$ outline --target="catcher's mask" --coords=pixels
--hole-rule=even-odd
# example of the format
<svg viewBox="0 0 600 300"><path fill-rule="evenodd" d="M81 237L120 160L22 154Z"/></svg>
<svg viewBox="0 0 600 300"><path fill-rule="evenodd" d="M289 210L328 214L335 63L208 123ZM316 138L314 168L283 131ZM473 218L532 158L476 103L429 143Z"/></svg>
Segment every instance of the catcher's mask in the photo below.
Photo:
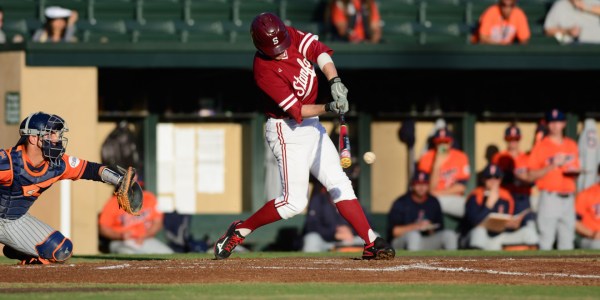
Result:
<svg viewBox="0 0 600 300"><path fill-rule="evenodd" d="M63 154L65 153L68 139L62 135L69 130L65 121L60 116L41 112L37 112L31 114L21 122L19 132L21 137L16 145L26 144L28 136L37 136L42 142L42 151L44 158L50 162L50 166L57 165Z"/></svg>

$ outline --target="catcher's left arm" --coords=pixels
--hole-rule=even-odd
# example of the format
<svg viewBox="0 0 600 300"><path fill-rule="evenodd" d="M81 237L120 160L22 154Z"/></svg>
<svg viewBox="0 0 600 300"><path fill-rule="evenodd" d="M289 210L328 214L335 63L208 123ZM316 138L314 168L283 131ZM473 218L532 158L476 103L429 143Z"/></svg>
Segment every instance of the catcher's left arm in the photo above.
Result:
<svg viewBox="0 0 600 300"><path fill-rule="evenodd" d="M114 185L116 188L115 194L117 198L120 208L133 215L139 215L143 202L143 192L140 186L135 179L136 177L136 170L132 167L128 167L127 169L117 166L115 171L108 167L104 167L101 171L101 175L102 181Z"/></svg>

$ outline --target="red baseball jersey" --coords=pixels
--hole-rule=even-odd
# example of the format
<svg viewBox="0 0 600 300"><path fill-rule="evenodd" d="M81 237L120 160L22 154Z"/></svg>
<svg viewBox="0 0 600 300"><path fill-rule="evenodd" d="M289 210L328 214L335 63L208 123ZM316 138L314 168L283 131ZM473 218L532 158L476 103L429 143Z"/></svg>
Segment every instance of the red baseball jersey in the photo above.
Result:
<svg viewBox="0 0 600 300"><path fill-rule="evenodd" d="M283 59L277 60L267 57L257 51L254 58L253 67L255 82L263 93L268 99L265 109L266 115L271 118L294 118L298 123L302 122L301 109L303 104L314 104L317 98L318 86L317 76L313 64L319 55L325 52L332 56L333 51L318 40L318 36L310 33L305 33L292 27L286 27L292 40L290 47L285 51Z"/></svg>

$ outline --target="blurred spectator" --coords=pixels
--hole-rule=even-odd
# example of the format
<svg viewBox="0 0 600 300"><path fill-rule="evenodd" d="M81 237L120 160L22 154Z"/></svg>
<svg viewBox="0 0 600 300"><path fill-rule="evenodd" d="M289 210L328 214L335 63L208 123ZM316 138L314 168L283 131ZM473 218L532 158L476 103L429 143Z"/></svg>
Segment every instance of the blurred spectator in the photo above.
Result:
<svg viewBox="0 0 600 300"><path fill-rule="evenodd" d="M546 17L544 26L546 35L555 37L560 43L570 43L574 42L585 43L600 43L600 1L596 0L560 0L555 2Z"/></svg>
<svg viewBox="0 0 600 300"><path fill-rule="evenodd" d="M487 250L501 250L503 246L512 245L522 245L522 244L534 246L538 243L538 237L534 226L527 226L521 227L522 219L524 215L514 215L514 200L508 191L500 187L501 180L503 176L501 169L497 166L493 164L486 166L484 172L485 183L483 187L477 187L467 199L466 206L465 216L461 224L461 246L465 248L473 248ZM488 218L491 213L495 213L508 215L509 221L505 223L499 228L494 228L487 224Z"/></svg>
<svg viewBox="0 0 600 300"><path fill-rule="evenodd" d="M1 6L0 9L0 44L6 43L6 36L2 29L3 28L4 12L3 8Z"/></svg>
<svg viewBox="0 0 600 300"><path fill-rule="evenodd" d="M334 0L331 5L331 18L334 28L334 37L340 39L354 43L364 42L379 43L382 35L381 22L377 4L374 0Z"/></svg>
<svg viewBox="0 0 600 300"><path fill-rule="evenodd" d="M34 32L33 41L42 43L51 42L76 42L75 31L75 24L78 18L78 12L56 6L50 6L45 9L45 13L46 21L43 27Z"/></svg>
<svg viewBox="0 0 600 300"><path fill-rule="evenodd" d="M576 178L580 171L580 164L578 154L578 147L575 141L563 135L563 131L566 126L566 117L564 113L555 109L546 114L546 119L549 131L548 135L535 145L530 154L528 162L528 179L534 181L540 192L537 216L537 223L540 234L540 249L549 250L553 248L553 244L557 239L557 248L561 250L573 249L575 233L575 204Z"/></svg>
<svg viewBox="0 0 600 300"><path fill-rule="evenodd" d="M453 143L453 138L451 132L446 128L442 128L437 130L431 141L435 148L429 150L420 158L417 169L429 174L430 178L430 191L433 196L437 197L440 202L442 210L445 214L461 218L464 214L464 195L466 188L466 184L470 176L470 168L467 155L462 151L452 147Z"/></svg>
<svg viewBox="0 0 600 300"><path fill-rule="evenodd" d="M12 43L19 43L23 42L24 38L21 34L14 34L12 38L13 39L7 38L6 34L3 29L4 27L4 10L1 6L0 9L0 44L3 44L9 41L7 40L10 39Z"/></svg>
<svg viewBox="0 0 600 300"><path fill-rule="evenodd" d="M489 144L486 148L484 157L486 161L485 166L486 166L493 163L493 159L499 151L499 147L494 144ZM482 170L476 174L476 184L481 187L484 183L483 172L485 170Z"/></svg>
<svg viewBox="0 0 600 300"><path fill-rule="evenodd" d="M148 191L144 191L143 200L143 205L138 216L130 215L120 208L116 196L111 197L105 205L100 215L99 223L101 236L110 240L109 249L110 253L127 254L169 254L174 252L170 248L159 240L154 237L163 228L163 213L157 210L157 201L155 195Z"/></svg>
<svg viewBox="0 0 600 300"><path fill-rule="evenodd" d="M442 211L438 200L429 193L429 177L427 173L420 171L415 173L415 175L411 181L411 186L410 191L397 199L393 204L388 216L388 237L393 247L397 249L407 249L412 251L425 250L433 250L442 249L453 250L457 249L457 236L454 231L445 229Z"/></svg>
<svg viewBox="0 0 600 300"><path fill-rule="evenodd" d="M523 44L527 43L530 38L530 31L527 18L523 10L516 6L516 0L499 0L497 4L492 5L482 14L474 41L483 44L506 45L512 44L516 42Z"/></svg>
<svg viewBox="0 0 600 300"><path fill-rule="evenodd" d="M528 178L528 169L527 167L529 155L520 150L521 131L518 126L512 124L505 129L504 139L507 145L507 149L495 155L492 162L498 166L502 171L504 175L501 184L503 188L509 191L515 202L515 209L514 213L518 214L526 210L530 211L531 207L530 198L532 185ZM525 216L521 225L525 225L531 222L530 226L535 226L533 213L529 212Z"/></svg>
<svg viewBox="0 0 600 300"><path fill-rule="evenodd" d="M587 118L584 122L584 126L578 140L579 155L582 172L577 181L577 191L581 191L597 183L597 176L595 168L600 162L600 141L597 130L595 118Z"/></svg>
<svg viewBox="0 0 600 300"><path fill-rule="evenodd" d="M354 233L352 228L341 216L332 200L330 195L322 184L318 180L314 180L314 186L312 195L309 202L303 232L303 243L302 252L321 252L333 250L337 247L350 246L357 246L361 247L365 243L359 236Z"/></svg>
<svg viewBox="0 0 600 300"><path fill-rule="evenodd" d="M600 249L600 183L597 183L584 190L577 195L576 202L576 211L577 215L576 230L582 237L581 244L581 248L586 249ZM600 164L598 167L596 174L600 176Z"/></svg>

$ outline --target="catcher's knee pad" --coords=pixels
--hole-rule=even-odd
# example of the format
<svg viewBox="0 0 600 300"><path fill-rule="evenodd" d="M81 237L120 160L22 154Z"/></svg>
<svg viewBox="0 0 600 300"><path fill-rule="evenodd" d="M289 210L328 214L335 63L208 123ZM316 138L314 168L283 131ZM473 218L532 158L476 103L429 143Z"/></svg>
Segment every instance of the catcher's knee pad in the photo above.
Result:
<svg viewBox="0 0 600 300"><path fill-rule="evenodd" d="M289 197L286 202L286 199L279 199L275 202L275 206L280 216L284 219L288 219L303 212L306 207L308 203L308 199L306 197Z"/></svg>
<svg viewBox="0 0 600 300"><path fill-rule="evenodd" d="M45 241L37 245L36 247L39 257L46 259L52 262L63 262L70 258L72 254L73 245L70 239L66 238L58 231L56 231L47 237Z"/></svg>

